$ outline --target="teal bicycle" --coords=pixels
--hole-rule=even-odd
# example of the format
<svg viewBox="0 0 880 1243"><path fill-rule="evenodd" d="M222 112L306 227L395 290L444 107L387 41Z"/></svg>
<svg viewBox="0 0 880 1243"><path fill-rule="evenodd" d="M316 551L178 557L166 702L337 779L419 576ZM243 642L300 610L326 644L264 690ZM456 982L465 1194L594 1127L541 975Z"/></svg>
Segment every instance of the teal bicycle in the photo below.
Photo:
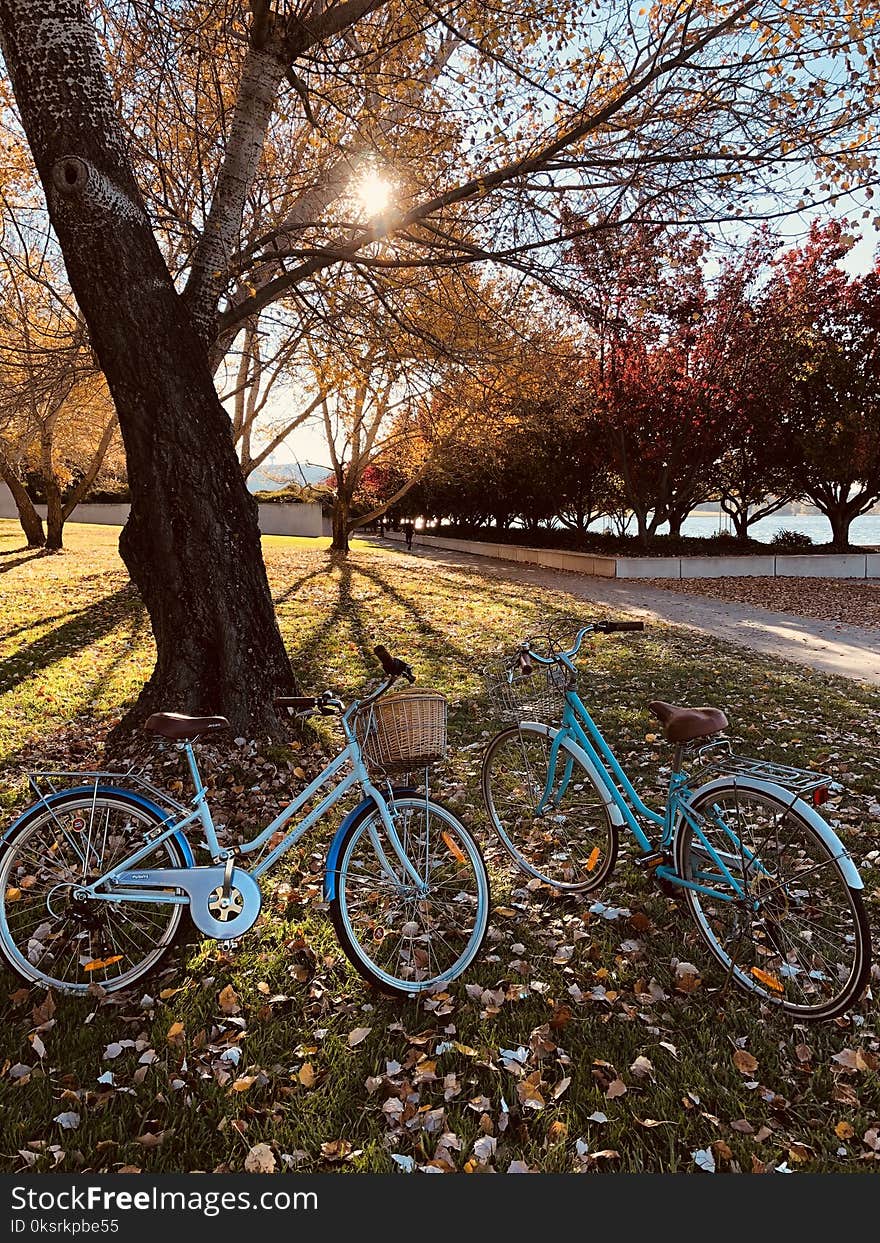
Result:
<svg viewBox="0 0 880 1243"><path fill-rule="evenodd" d="M340 716L345 742L337 757L265 828L249 842L221 844L192 745L229 727L225 718L154 713L145 728L178 747L186 758L196 793L186 807L135 773L34 773L29 778L38 799L0 836L0 952L15 972L30 983L68 993L84 993L94 984L109 992L129 987L158 965L176 938L185 910L203 935L225 941L246 934L261 913L261 877L348 793L358 789L362 798L341 822L327 853L323 891L341 947L356 969L378 989L407 997L440 988L461 974L478 955L490 912L488 878L479 849L465 826L428 794L427 767L445 752L446 700L435 692L386 695L399 677L414 682L411 668L379 646L375 650L387 676L376 691L346 707L333 693L276 699L280 712L304 717L316 712ZM197 864L186 830L200 829L210 862ZM389 774L420 772L425 786L392 785ZM284 826L324 790L319 802L291 829ZM60 777L76 779L74 788L56 789Z"/></svg>
<svg viewBox="0 0 880 1243"><path fill-rule="evenodd" d="M644 629L643 623L601 621L580 629L570 650L560 650L550 635L542 652L533 638L488 679L497 714L512 723L489 742L482 768L482 790L487 812L501 842L522 871L562 892L586 893L602 884L615 869L621 830L630 831L638 848L636 863L651 872L666 892L682 897L705 943L731 979L747 991L801 1019L826 1019L841 1014L859 998L868 981L871 964L870 932L862 897L863 883L849 853L817 809L840 788L822 774L735 755L720 734L729 724L723 712L713 707L688 708L657 701L649 705L675 749L665 808L658 812L644 803L579 696L574 662L587 635ZM699 785L685 771L686 755L699 769Z"/></svg>

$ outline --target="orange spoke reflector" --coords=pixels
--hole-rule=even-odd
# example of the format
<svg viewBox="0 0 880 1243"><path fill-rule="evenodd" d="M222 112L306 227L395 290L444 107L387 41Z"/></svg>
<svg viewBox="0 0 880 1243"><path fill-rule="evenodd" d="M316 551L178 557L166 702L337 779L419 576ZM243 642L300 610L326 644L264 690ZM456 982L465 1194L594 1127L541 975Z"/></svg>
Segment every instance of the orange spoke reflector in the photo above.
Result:
<svg viewBox="0 0 880 1243"><path fill-rule="evenodd" d="M586 863L586 868L588 872L592 872L595 868L600 858L600 850L598 847L594 847Z"/></svg>
<svg viewBox="0 0 880 1243"><path fill-rule="evenodd" d="M93 960L83 966L83 971L88 972L103 969L116 963L122 961L123 955L115 955L104 959L99 959Z"/></svg>
<svg viewBox="0 0 880 1243"><path fill-rule="evenodd" d="M466 863L466 857L459 846L448 832L444 831L442 834L442 838L451 854L461 863Z"/></svg>
<svg viewBox="0 0 880 1243"><path fill-rule="evenodd" d="M784 987L776 975L756 967L751 967L751 974L760 982L772 990L779 993L784 992Z"/></svg>

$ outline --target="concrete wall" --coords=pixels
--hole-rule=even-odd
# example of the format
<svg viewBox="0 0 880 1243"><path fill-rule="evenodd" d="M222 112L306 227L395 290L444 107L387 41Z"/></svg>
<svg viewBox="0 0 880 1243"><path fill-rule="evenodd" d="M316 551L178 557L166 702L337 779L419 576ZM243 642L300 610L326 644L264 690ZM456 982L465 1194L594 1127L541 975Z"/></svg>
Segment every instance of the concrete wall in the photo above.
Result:
<svg viewBox="0 0 880 1243"><path fill-rule="evenodd" d="M279 504L263 503L258 505L260 530L264 534L309 537L318 537L324 534L322 519L322 507L318 504ZM127 520L130 508L127 503L115 504L82 504L76 508L68 521L76 523L122 526ZM17 511L9 487L0 481L0 518L17 519ZM39 505L35 508L45 519L46 507Z"/></svg>
<svg viewBox="0 0 880 1243"><path fill-rule="evenodd" d="M603 556L495 543L430 536L417 532L414 538L414 544L566 570L590 575L631 579L644 578L692 579L698 578L770 576L783 577L880 578L880 553L793 555L778 556L761 554L751 556L709 557L703 556L656 558ZM387 538L403 542L403 533L390 531Z"/></svg>
<svg viewBox="0 0 880 1243"><path fill-rule="evenodd" d="M296 504L272 503L262 503L258 505L260 530L263 534L284 535L306 537L319 537L323 534L321 505L312 503Z"/></svg>

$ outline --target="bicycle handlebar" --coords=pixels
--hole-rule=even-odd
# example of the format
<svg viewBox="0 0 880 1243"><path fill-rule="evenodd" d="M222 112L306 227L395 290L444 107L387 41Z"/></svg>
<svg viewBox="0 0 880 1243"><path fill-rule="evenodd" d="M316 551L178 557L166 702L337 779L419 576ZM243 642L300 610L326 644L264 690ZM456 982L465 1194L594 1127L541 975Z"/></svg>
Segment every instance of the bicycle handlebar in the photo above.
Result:
<svg viewBox="0 0 880 1243"><path fill-rule="evenodd" d="M569 651L545 657L532 650L529 641L524 644L519 654L520 666L523 673L527 674L531 672L531 660L545 666L556 664L560 661L569 662L578 655L584 638L591 633L607 633L644 630L645 625L642 621L600 621L586 625L578 631L573 646Z"/></svg>

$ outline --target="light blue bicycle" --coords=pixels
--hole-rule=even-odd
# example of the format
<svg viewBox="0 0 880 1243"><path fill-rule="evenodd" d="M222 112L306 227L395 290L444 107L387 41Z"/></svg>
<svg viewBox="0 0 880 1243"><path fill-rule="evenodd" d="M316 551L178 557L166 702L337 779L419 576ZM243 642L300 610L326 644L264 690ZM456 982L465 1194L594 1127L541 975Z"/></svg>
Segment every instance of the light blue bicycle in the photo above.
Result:
<svg viewBox="0 0 880 1243"><path fill-rule="evenodd" d="M489 909L488 877L478 847L458 818L430 798L425 772L424 790L392 786L387 774L423 770L446 750L446 702L433 693L386 694L400 677L415 681L410 667L380 647L375 648L387 676L375 693L347 707L332 694L276 699L280 711L302 716L317 712L340 716L346 744L337 756L253 841L224 846L219 842L192 743L229 726L225 718L156 714L147 721L146 729L177 744L186 756L196 792L187 808L134 773L30 774L38 799L0 838L0 949L9 966L28 982L70 993L84 993L93 982L110 992L132 985L160 962L174 941L186 908L200 932L217 939L238 938L253 926L261 910L260 878L333 807L357 786L363 798L339 825L326 858L324 893L341 946L359 973L384 992L409 996L437 988L459 976L477 956L486 931ZM200 828L210 863L197 865L185 831ZM287 833L283 827L326 787L330 787L315 807ZM75 788L55 789L60 776L77 777Z"/></svg>
<svg viewBox="0 0 880 1243"><path fill-rule="evenodd" d="M637 863L652 872L666 892L682 897L713 955L740 986L801 1019L823 1019L839 1015L860 997L870 974L871 947L859 873L836 833L816 809L838 788L823 774L733 755L726 740L707 741L728 727L725 715L717 708L685 708L655 700L650 706L675 748L665 808L659 813L643 802L578 695L575 661L586 635L644 629L641 622L599 622L581 628L570 650L559 650L550 635L541 653L534 638L522 644L514 657L488 679L497 714L513 724L490 740L483 763L482 786L487 812L502 843L523 872L561 891L586 892L600 885L615 869L620 829L629 829L638 847ZM693 789L684 765L687 750L699 764L699 786Z"/></svg>

